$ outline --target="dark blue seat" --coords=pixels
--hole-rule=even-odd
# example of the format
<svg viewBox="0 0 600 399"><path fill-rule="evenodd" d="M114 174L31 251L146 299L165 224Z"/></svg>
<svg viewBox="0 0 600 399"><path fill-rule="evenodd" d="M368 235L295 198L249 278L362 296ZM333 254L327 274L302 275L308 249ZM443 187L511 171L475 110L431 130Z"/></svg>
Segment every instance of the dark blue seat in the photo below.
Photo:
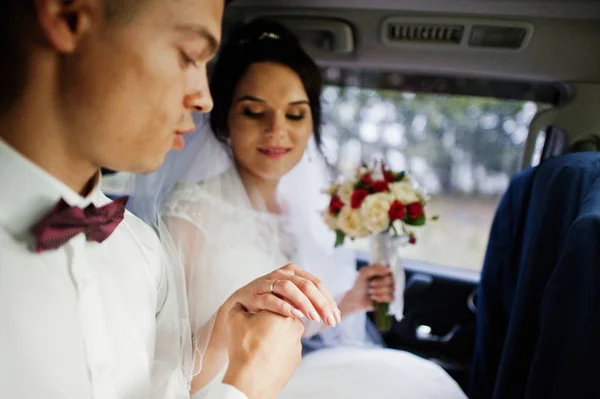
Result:
<svg viewBox="0 0 600 399"><path fill-rule="evenodd" d="M477 333L469 393L471 398L516 399L600 397L600 274L600 152L565 155L548 160L539 167L523 171L513 179L497 211L491 232L477 297Z"/></svg>

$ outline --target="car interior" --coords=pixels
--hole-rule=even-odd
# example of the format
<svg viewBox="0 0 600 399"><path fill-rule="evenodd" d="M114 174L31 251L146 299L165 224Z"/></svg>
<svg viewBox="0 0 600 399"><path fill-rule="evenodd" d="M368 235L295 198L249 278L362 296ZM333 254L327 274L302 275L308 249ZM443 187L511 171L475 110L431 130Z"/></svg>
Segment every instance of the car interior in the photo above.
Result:
<svg viewBox="0 0 600 399"><path fill-rule="evenodd" d="M482 268L497 259L490 251L502 251L488 246L494 215L503 215L501 199L518 174L538 165L554 167L550 160L568 153L593 153L600 150L600 1L569 0L234 0L225 11L224 36L238 25L259 18L274 19L294 31L308 53L314 57L323 72L324 132L327 160L341 173L366 158L383 155L391 165L411 171L430 193L440 219L419 233L417 245L400 249L406 274L404 318L383 335L389 348L408 351L439 363L467 392L473 372L473 351L479 333L477 319L484 317L480 304ZM359 267L368 263L368 247L358 242L352 244L360 255ZM507 234L506 240L520 240L523 236ZM517 221L527 219L527 212L518 214ZM537 198L546 201L543 189Z"/></svg>
<svg viewBox="0 0 600 399"><path fill-rule="evenodd" d="M237 25L258 18L270 18L284 24L298 35L305 48L322 68L326 85L339 88L355 88L447 96L460 96L534 102L538 105L528 121L526 133L517 146L519 163L507 173L510 177L521 170L567 152L598 151L600 129L600 1L524 0L466 0L462 1L418 0L236 0L225 11L224 34ZM437 362L467 391L476 334L477 290L486 249L483 244L471 265L459 264L460 260L444 261L443 253L433 261L412 256L408 249L404 264L407 276L405 294L405 316L384 337L388 347L410 351ZM483 241L487 241L493 215L488 212L483 233ZM497 199L509 185L505 181L495 195ZM347 91L346 96L361 95L360 91ZM447 217L440 211L440 219Z"/></svg>

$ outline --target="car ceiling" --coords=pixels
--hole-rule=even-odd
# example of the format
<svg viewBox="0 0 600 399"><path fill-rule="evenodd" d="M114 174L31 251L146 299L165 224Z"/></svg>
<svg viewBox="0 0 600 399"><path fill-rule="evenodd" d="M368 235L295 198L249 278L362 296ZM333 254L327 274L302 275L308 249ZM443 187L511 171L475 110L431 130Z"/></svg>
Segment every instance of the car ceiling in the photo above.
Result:
<svg viewBox="0 0 600 399"><path fill-rule="evenodd" d="M434 75L488 77L518 80L553 82L600 82L600 1L538 0L336 0L236 0L227 10L225 18L225 31L235 24L266 16L283 20L293 17L309 18L313 21L339 21L348 23L353 34L354 50L347 54L317 50L307 43L307 50L324 66L389 70L411 73L426 73ZM389 46L382 39L382 24L391 17L397 17L410 21L432 21L441 20L447 23L470 24L484 24L523 23L532 27L532 35L526 46L518 51L437 46L418 44Z"/></svg>

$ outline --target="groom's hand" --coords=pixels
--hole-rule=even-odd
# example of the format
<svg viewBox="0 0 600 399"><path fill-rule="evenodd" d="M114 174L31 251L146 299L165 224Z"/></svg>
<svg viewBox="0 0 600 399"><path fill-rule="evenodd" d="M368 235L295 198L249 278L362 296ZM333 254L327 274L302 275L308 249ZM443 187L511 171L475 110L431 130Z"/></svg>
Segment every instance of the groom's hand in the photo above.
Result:
<svg viewBox="0 0 600 399"><path fill-rule="evenodd" d="M301 338L304 331L304 324L298 319L294 317L285 317L266 311L255 314L249 313L244 306L237 304L229 311L228 320L229 366L223 382L234 386L251 399L270 399L275 398L291 377L301 360Z"/></svg>
<svg viewBox="0 0 600 399"><path fill-rule="evenodd" d="M249 284L235 292L229 300L230 307L238 303L242 305L251 313L256 313L266 310L288 317L290 316L300 318L304 316L311 320L322 321L334 328L341 320L341 313L332 295L319 279L295 265L290 264L255 280Z"/></svg>

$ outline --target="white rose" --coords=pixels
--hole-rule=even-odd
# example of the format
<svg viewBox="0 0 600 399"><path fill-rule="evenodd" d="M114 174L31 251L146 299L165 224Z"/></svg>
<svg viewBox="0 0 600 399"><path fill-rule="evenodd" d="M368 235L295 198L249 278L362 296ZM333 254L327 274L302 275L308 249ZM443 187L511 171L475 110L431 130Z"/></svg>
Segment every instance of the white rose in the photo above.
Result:
<svg viewBox="0 0 600 399"><path fill-rule="evenodd" d="M338 187L337 194L342 201L343 201L345 205L350 205L351 203L351 198L354 191L354 185L350 182L348 182L343 184Z"/></svg>
<svg viewBox="0 0 600 399"><path fill-rule="evenodd" d="M369 169L365 168L366 167L360 166L356 171L355 175L357 179L359 179L365 174L369 172Z"/></svg>
<svg viewBox="0 0 600 399"><path fill-rule="evenodd" d="M324 192L330 195L332 195L338 190L339 186L338 184L331 184Z"/></svg>
<svg viewBox="0 0 600 399"><path fill-rule="evenodd" d="M327 210L323 213L323 215L324 221L331 230L336 231L338 228L338 220L336 216L332 214Z"/></svg>
<svg viewBox="0 0 600 399"><path fill-rule="evenodd" d="M388 229L390 222L388 212L395 199L393 196L388 193L377 193L366 198L360 209L364 226L373 234L378 234Z"/></svg>
<svg viewBox="0 0 600 399"><path fill-rule="evenodd" d="M361 216L359 210L352 209L350 206L344 206L338 216L337 224L339 229L345 233L348 237L355 238L365 237L370 233L362 224Z"/></svg>
<svg viewBox="0 0 600 399"><path fill-rule="evenodd" d="M390 185L390 190L394 198L406 205L416 202L420 202L420 199L412 185L412 184L406 181L401 181Z"/></svg>

